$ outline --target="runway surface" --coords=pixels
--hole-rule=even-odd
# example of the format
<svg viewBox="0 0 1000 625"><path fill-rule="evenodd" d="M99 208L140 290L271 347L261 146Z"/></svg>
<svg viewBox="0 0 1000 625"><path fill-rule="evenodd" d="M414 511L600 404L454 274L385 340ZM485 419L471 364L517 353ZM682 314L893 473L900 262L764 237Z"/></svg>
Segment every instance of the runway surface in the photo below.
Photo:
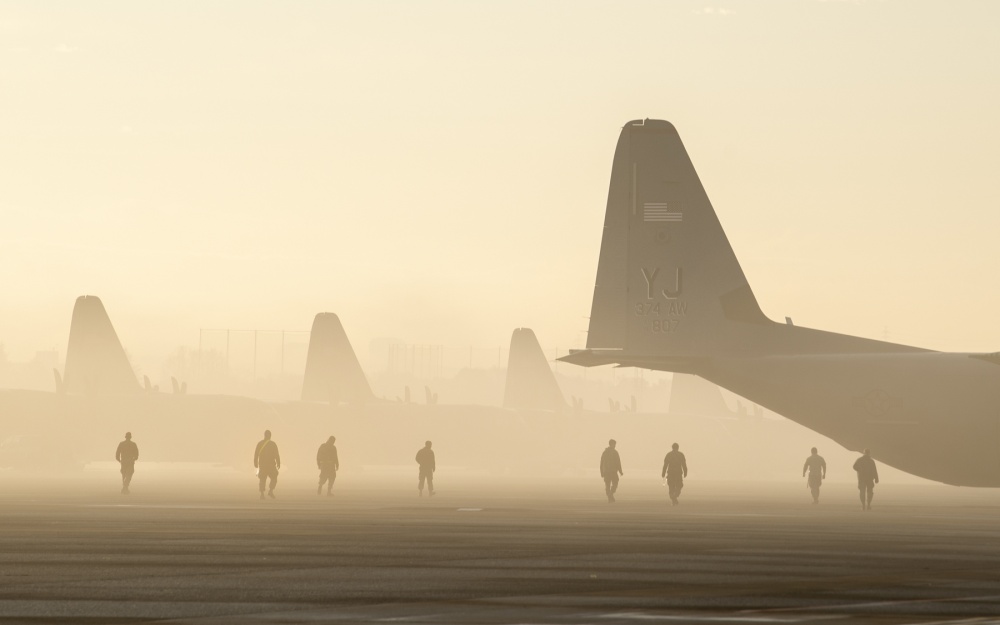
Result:
<svg viewBox="0 0 1000 625"><path fill-rule="evenodd" d="M409 485L351 481L330 498L317 496L307 482L279 485L277 501L258 501L251 481L225 479L194 490L165 482L142 483L139 475L128 498L92 480L70 483L37 482L0 495L0 622L37 623L554 623L989 623L1000 613L1000 496L994 492L931 486L878 486L872 512L862 512L851 484L827 485L821 505L813 506L803 485L688 484L679 507L670 507L657 480L624 479L617 504L605 503L602 483L576 479L529 485L471 480L449 485L439 476L439 496L420 499Z"/></svg>

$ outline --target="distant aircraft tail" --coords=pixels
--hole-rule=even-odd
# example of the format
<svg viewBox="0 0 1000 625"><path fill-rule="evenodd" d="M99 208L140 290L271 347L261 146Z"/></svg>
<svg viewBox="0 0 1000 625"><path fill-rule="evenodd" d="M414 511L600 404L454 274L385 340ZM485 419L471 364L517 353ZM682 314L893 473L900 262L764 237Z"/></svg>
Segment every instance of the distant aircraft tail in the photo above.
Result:
<svg viewBox="0 0 1000 625"><path fill-rule="evenodd" d="M302 401L328 401L332 403L363 403L373 399L373 393L338 316L333 313L318 313L314 319L311 331L302 391Z"/></svg>
<svg viewBox="0 0 1000 625"><path fill-rule="evenodd" d="M95 296L80 296L76 301L73 312L61 390L70 393L124 394L140 392L140 388L135 375L101 300Z"/></svg>
<svg viewBox="0 0 1000 625"><path fill-rule="evenodd" d="M736 414L726 405L721 391L718 386L697 376L678 373L673 375L668 413L672 415L679 415L716 418L733 416Z"/></svg>
<svg viewBox="0 0 1000 625"><path fill-rule="evenodd" d="M503 407L513 409L530 409L560 411L567 405L550 366L533 331L527 328L518 328L513 331L510 347Z"/></svg>
<svg viewBox="0 0 1000 625"><path fill-rule="evenodd" d="M703 372L706 359L718 356L896 351L911 348L775 323L763 314L677 132L671 123L659 120L640 120L627 123L620 134L614 159L586 350L575 351L560 360L587 366L616 363L624 365L693 373Z"/></svg>

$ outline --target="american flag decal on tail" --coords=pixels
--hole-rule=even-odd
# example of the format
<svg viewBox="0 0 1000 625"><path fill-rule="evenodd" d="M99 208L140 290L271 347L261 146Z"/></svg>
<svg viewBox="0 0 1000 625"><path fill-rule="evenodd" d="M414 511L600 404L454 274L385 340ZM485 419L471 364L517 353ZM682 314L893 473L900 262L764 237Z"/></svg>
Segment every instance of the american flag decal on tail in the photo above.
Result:
<svg viewBox="0 0 1000 625"><path fill-rule="evenodd" d="M657 202L648 202L643 204L643 222L681 222L683 217L680 207L677 203Z"/></svg>

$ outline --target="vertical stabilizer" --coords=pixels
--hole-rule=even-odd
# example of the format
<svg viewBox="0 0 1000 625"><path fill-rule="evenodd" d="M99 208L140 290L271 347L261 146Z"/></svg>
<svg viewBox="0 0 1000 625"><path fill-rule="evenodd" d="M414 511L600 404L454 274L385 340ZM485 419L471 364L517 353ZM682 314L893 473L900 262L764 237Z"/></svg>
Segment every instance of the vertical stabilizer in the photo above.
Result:
<svg viewBox="0 0 1000 625"><path fill-rule="evenodd" d="M302 401L328 401L332 403L363 403L369 401L373 396L371 389L339 318L335 313L319 313L315 317L311 331L302 391Z"/></svg>
<svg viewBox="0 0 1000 625"><path fill-rule="evenodd" d="M80 296L76 301L73 312L67 351L63 387L67 393L88 393L117 394L134 393L140 390L134 372L103 305L97 296Z"/></svg>
<svg viewBox="0 0 1000 625"><path fill-rule="evenodd" d="M512 331L503 407L513 409L531 409L560 411L566 406L563 396L548 362L533 331L527 328L519 328Z"/></svg>
<svg viewBox="0 0 1000 625"><path fill-rule="evenodd" d="M675 127L667 121L646 119L628 122L622 129L614 157L586 350L573 350L560 360L586 366L613 364L644 367L676 372L710 374L709 360L719 357L807 354L912 352L918 349L771 322L762 312Z"/></svg>
<svg viewBox="0 0 1000 625"><path fill-rule="evenodd" d="M770 324L760 309L674 126L660 119L628 122L620 134L613 165L587 345L590 349L619 349L630 353L690 355L737 346L741 324Z"/></svg>

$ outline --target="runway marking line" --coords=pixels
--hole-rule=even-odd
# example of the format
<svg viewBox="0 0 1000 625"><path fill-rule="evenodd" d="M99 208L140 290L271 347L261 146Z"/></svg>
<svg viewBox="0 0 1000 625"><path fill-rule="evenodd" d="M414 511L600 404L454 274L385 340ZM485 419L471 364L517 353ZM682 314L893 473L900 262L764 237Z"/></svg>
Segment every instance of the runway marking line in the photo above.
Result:
<svg viewBox="0 0 1000 625"><path fill-rule="evenodd" d="M1000 624L1000 619L992 617L971 617L971 618L952 620L930 621L920 621L910 623L906 625L996 625Z"/></svg>
<svg viewBox="0 0 1000 625"><path fill-rule="evenodd" d="M644 621L710 622L753 623L796 623L820 620L832 620L850 618L846 615L817 615L801 617L776 617L756 616L696 615L692 614L678 615L655 614L636 612L625 612L623 613L611 613L598 615L599 618L610 619L618 619Z"/></svg>
<svg viewBox="0 0 1000 625"><path fill-rule="evenodd" d="M73 507L90 508L123 508L146 509L177 509L181 510L185 509L196 510L251 510L262 509L263 506L240 505L228 506L193 504L80 504L76 505L70 504L66 504Z"/></svg>
<svg viewBox="0 0 1000 625"><path fill-rule="evenodd" d="M940 603L1000 600L1000 595L986 595L982 596L974 596L950 598L911 599L907 600L880 601L848 604L839 604L815 606L806 606L757 610L747 610L743 613L790 612L824 610L854 610L867 608L910 604L933 603ZM942 623L960 623L964 621L942 621Z"/></svg>

